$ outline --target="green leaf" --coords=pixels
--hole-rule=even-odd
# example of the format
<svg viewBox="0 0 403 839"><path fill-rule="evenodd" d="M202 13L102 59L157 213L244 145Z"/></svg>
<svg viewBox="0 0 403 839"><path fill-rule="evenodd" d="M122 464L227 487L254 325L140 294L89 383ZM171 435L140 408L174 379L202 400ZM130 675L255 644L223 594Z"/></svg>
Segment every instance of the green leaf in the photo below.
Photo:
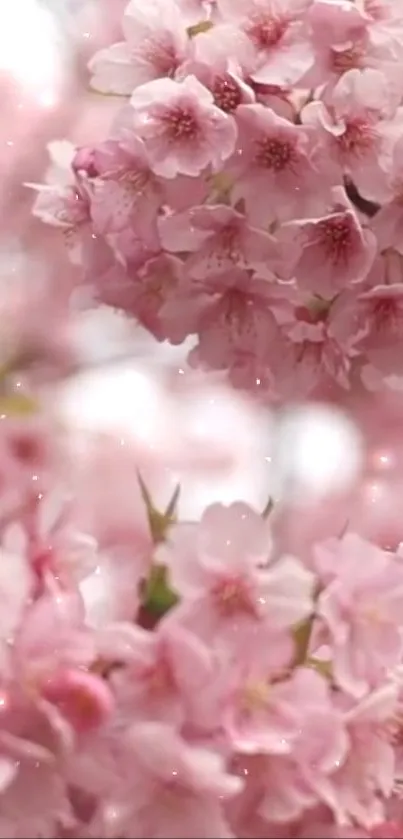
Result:
<svg viewBox="0 0 403 839"><path fill-rule="evenodd" d="M163 615L177 603L178 597L169 586L166 568L162 565L154 565L151 569L150 575L144 586L142 598L143 608L150 614L159 617ZM177 509L180 493L180 486L177 485L165 510L161 512L155 507L148 489L140 473L138 473L138 477L141 493L145 504L151 533L155 545L157 545L165 541L169 528L177 521Z"/></svg>
<svg viewBox="0 0 403 839"><path fill-rule="evenodd" d="M138 477L141 493L145 504L151 533L154 543L157 544L164 542L169 528L177 521L176 514L180 493L180 485L177 485L169 502L165 511L161 512L155 507L148 489L140 473L138 473Z"/></svg>
<svg viewBox="0 0 403 839"><path fill-rule="evenodd" d="M178 601L178 597L169 586L167 579L167 572L165 566L153 566L149 579L146 584L143 603L145 609L153 615L162 616L174 606Z"/></svg>
<svg viewBox="0 0 403 839"><path fill-rule="evenodd" d="M307 620L302 622L293 628L292 632L295 645L295 659L294 657L293 667L305 665L309 659L308 655L310 642L315 619L315 611ZM318 584L313 594L314 603L316 603L320 593L320 587Z"/></svg>

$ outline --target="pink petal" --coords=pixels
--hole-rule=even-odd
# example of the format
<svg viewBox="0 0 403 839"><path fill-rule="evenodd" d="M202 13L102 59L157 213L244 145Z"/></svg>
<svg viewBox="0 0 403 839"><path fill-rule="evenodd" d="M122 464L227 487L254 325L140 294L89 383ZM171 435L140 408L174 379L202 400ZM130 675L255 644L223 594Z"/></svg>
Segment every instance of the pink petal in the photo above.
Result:
<svg viewBox="0 0 403 839"><path fill-rule="evenodd" d="M91 75L91 86L101 93L108 94L131 95L136 86L138 77L137 70L133 65L131 61L129 46L125 43L121 42L105 48L96 53L89 63L89 68Z"/></svg>

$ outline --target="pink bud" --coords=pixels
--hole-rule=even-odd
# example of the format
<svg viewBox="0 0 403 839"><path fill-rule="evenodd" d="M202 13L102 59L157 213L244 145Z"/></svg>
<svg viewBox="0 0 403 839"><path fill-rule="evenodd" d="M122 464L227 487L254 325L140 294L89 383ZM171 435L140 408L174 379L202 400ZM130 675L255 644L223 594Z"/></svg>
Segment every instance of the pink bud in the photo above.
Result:
<svg viewBox="0 0 403 839"><path fill-rule="evenodd" d="M113 711L113 697L105 681L98 676L83 670L63 669L54 675L43 687L43 695L46 700L57 706L61 713L70 723L77 732L83 732L100 727Z"/></svg>

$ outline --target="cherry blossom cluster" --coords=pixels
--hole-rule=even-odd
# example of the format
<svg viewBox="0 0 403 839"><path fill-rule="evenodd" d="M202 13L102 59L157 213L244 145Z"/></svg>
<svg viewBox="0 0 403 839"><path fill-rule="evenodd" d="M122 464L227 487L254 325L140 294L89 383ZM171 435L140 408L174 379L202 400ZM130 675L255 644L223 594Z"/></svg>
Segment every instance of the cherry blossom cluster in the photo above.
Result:
<svg viewBox="0 0 403 839"><path fill-rule="evenodd" d="M177 492L164 511L157 509L137 451L119 440L67 431L48 406L46 384L76 369L69 305L81 298L116 309L146 328L159 341L180 344L192 336L189 366L222 372L229 382L269 403L348 390L389 387L402 372L403 136L403 4L394 0L131 0L122 20L122 41L97 53L89 63L91 86L102 95L122 97L122 106L106 139L78 150L60 142L50 148L54 163L46 185L36 187L34 213L45 223L61 230L74 271L75 297L55 275L46 304L48 330L43 330L42 298L8 299L1 338L0 449L0 836L10 839L146 839L253 839L399 839L403 834L403 553L400 545L343 523L286 547L281 509L257 510L243 502L209 505L198 523L179 520Z"/></svg>
<svg viewBox="0 0 403 839"><path fill-rule="evenodd" d="M270 402L348 388L357 380L377 390L401 373L403 169L402 108L403 13L398 0L150 0L131 0L122 19L123 40L97 53L89 63L93 89L126 98L108 139L74 154L68 179L40 191L35 211L46 222L62 228L96 298L140 321L157 339L177 343L193 335L190 364L223 371L235 386L257 391Z"/></svg>
<svg viewBox="0 0 403 839"><path fill-rule="evenodd" d="M198 523L176 521L177 493L163 513L154 507L131 452L112 440L88 440L76 468L71 440L37 414L18 419L10 415L3 419L2 502L3 517L0 574L1 603L0 640L0 833L5 837L37 836L61 839L173 837L247 837L397 839L402 835L403 603L403 564L401 551L386 551L353 533L315 543L300 557L278 552L271 515L261 513L242 502L209 505Z"/></svg>

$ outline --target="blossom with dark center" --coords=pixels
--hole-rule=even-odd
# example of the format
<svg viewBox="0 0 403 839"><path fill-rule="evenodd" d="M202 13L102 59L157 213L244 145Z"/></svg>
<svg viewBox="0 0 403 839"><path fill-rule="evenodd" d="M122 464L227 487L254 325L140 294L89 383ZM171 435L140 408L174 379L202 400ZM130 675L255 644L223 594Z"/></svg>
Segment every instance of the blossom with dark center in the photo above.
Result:
<svg viewBox="0 0 403 839"><path fill-rule="evenodd" d="M352 210L341 210L320 218L292 222L284 228L284 235L301 249L294 268L296 280L301 289L309 291L330 299L338 292L352 283L359 283L365 279L375 257L376 243L373 234L361 226Z"/></svg>
<svg viewBox="0 0 403 839"><path fill-rule="evenodd" d="M234 151L236 136L236 126L233 120L215 105L212 93L199 82L195 76L188 76L180 82L169 79L153 81L136 90L132 97L133 115L135 128L146 144L151 167L156 174L168 178L173 178L178 174L197 176L210 164L217 168Z"/></svg>

